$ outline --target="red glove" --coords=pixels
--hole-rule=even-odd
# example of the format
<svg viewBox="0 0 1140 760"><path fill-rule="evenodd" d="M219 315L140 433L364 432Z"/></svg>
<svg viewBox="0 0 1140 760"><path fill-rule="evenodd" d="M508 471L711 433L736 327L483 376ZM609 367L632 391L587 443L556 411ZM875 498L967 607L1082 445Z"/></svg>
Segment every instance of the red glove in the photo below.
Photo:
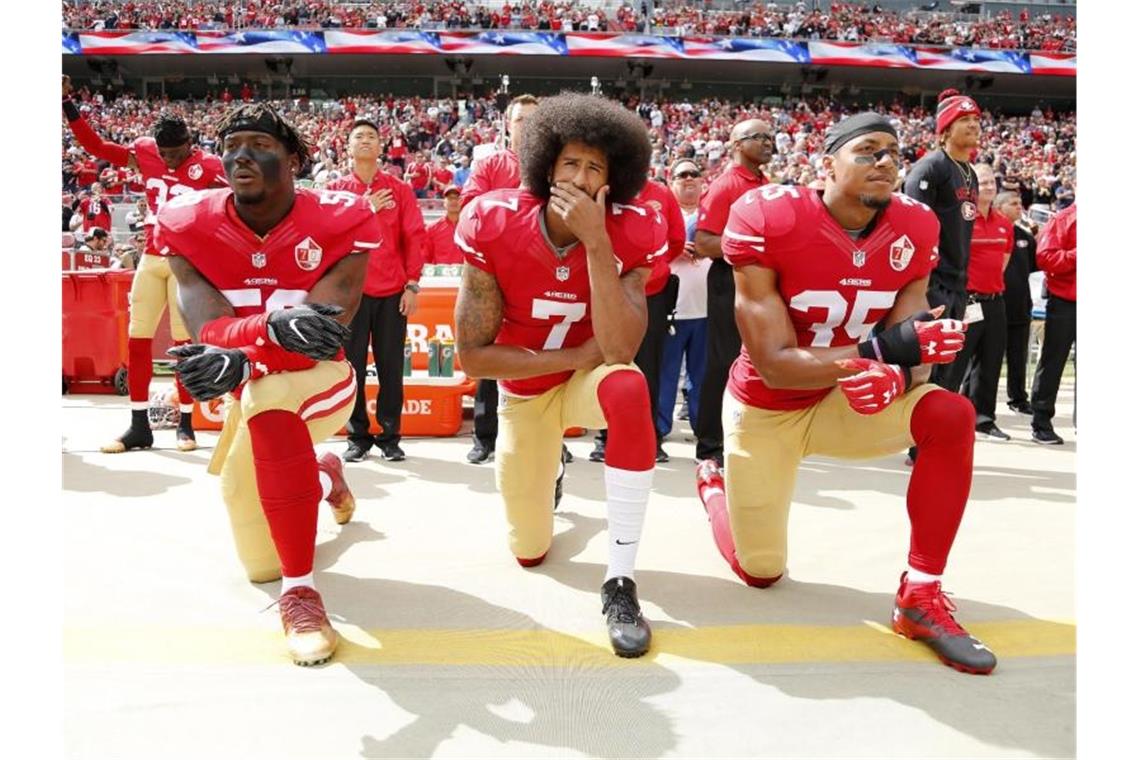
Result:
<svg viewBox="0 0 1140 760"><path fill-rule="evenodd" d="M860 358L836 361L836 364L843 369L855 371L855 374L840 378L836 385L845 396L852 409L860 414L869 415L882 411L907 390L908 374L899 365L881 363L873 360Z"/></svg>
<svg viewBox="0 0 1140 760"><path fill-rule="evenodd" d="M965 327L963 321L951 319L940 319L915 323L915 330L917 335L922 364L934 363L943 364L952 362L964 345Z"/></svg>

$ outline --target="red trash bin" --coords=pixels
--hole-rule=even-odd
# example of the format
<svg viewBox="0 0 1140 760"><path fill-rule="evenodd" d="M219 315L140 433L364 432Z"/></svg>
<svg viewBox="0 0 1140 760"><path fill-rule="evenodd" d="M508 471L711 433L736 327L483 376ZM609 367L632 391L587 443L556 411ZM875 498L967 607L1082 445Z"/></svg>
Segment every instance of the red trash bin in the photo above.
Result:
<svg viewBox="0 0 1140 760"><path fill-rule="evenodd" d="M62 274L62 372L64 389L80 390L75 384L80 384L83 392L114 392L124 396L128 393L127 370L129 307L128 296L134 272L109 271L93 272L71 271Z"/></svg>

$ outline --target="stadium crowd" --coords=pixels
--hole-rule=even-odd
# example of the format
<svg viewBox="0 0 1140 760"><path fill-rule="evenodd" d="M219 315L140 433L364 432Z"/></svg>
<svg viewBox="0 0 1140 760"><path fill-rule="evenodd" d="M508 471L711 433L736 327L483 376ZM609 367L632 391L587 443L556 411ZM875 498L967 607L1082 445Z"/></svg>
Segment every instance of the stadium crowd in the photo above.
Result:
<svg viewBox="0 0 1140 760"><path fill-rule="evenodd" d="M421 199L441 197L448 184L464 185L478 146L496 143L502 120L494 97L468 99L462 111L455 100L360 96L318 102L302 98L272 103L296 125L314 150L314 165L306 180L320 187L349 172L346 143L348 128L357 116L370 116L380 124L384 169L408 181ZM823 134L830 123L853 109L822 98L785 100L782 105L759 105L727 100L640 100L636 96L625 98L625 105L644 119L653 144L652 168L658 178L665 179L668 167L678 158L693 158L709 183L726 164L729 132L735 123L752 116L770 121L775 128L776 154L766 171L773 182L808 185L819 181ZM1073 200L1076 167L1075 114L1036 109L1029 116L1010 116L984 111L980 160L994 164L1000 187L1020 190L1025 207L1041 203L1060 210ZM185 118L206 150L218 149L214 126L226 107L222 98L165 102L139 99L128 94L110 99L82 90L77 94L87 119L105 139L124 144L149 132L156 116L165 110ZM76 206L94 192L115 199L143 191L138 179L127 169L103 166L88 156L65 125L62 129L63 186ZM935 145L935 117L930 110L896 103L869 104L894 119L903 141L904 171Z"/></svg>
<svg viewBox="0 0 1140 760"><path fill-rule="evenodd" d="M97 0L80 3L64 0L62 12L64 28L74 30L151 29L211 30L237 28L328 28L511 29L620 32L651 31L682 35L719 35L857 41L887 41L899 43L1073 52L1076 46L1075 16L1002 12L972 20L952 13L919 11L900 12L862 3L832 3L829 10L812 10L802 2L779 5L759 2L736 10L706 10L692 3L658 3L651 16L643 3L621 5L610 19L600 4L585 2L519 2L483 5L453 0L421 1L349 2L333 0L247 0L243 2L157 2L153 0Z"/></svg>

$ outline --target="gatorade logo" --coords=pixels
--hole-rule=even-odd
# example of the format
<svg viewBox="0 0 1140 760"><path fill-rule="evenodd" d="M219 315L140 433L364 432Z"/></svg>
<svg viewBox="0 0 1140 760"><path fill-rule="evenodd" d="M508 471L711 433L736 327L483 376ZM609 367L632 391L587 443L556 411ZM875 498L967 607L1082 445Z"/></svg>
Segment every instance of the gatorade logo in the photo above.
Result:
<svg viewBox="0 0 1140 760"><path fill-rule="evenodd" d="M411 415L430 416L433 414L432 407L432 399L405 399L402 409L402 415ZM376 412L376 399L368 399L367 406L370 415L375 416Z"/></svg>

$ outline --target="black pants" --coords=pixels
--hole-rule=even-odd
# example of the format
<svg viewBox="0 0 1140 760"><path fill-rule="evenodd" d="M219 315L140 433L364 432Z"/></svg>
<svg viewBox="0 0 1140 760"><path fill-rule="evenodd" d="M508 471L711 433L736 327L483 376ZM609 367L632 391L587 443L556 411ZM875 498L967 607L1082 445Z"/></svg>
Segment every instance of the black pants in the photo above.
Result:
<svg viewBox="0 0 1140 760"><path fill-rule="evenodd" d="M1039 360L1035 372L1030 403L1033 409L1032 429L1044 431L1052 430L1052 420L1055 413L1055 403L1065 363L1076 340L1077 329L1076 312L1076 302L1063 299L1051 294L1047 300L1044 336ZM1074 426L1076 423L1076 406L1074 402Z"/></svg>
<svg viewBox="0 0 1140 760"><path fill-rule="evenodd" d="M1026 389L1026 379L1030 330L1030 323L1007 324L1006 358L1007 368L1007 378L1006 387L1008 403L1019 404L1028 402L1028 397Z"/></svg>
<svg viewBox="0 0 1140 760"><path fill-rule="evenodd" d="M670 318L676 306L679 287L679 277L670 274L666 286L658 293L647 297L647 325L646 332L633 363L640 369L646 380L649 391L652 419L656 420L664 348L669 328ZM596 440L605 442L607 438L606 429L598 430Z"/></svg>
<svg viewBox="0 0 1140 760"><path fill-rule="evenodd" d="M980 301L984 320L967 325L965 345L951 365L952 369L949 382L962 384L961 392L969 398L975 408L977 424L997 421L995 411L997 391L1007 338L1006 314L1004 298L999 297L992 300Z"/></svg>
<svg viewBox="0 0 1140 760"><path fill-rule="evenodd" d="M932 279L928 285L927 298L931 308L941 305L946 307L940 318L961 320L965 312L967 297L964 285L959 288L953 288L945 284ZM961 373L957 377L957 382L954 382L953 362L949 364L935 364L932 368L930 382L947 389L958 392L962 377Z"/></svg>
<svg viewBox="0 0 1140 760"><path fill-rule="evenodd" d="M498 429L498 417L497 413L498 395L497 380L491 379L482 379L478 381L474 398L474 422L473 437L476 442L481 442L487 449L494 450Z"/></svg>
<svg viewBox="0 0 1140 760"><path fill-rule="evenodd" d="M696 458L700 460L714 458L723 461L723 431L721 418L723 398L731 365L741 351L741 339L735 320L734 306L735 288L732 267L721 260L714 260L708 272L708 326L706 371L699 398L700 413L694 431L697 437Z"/></svg>
<svg viewBox="0 0 1140 760"><path fill-rule="evenodd" d="M347 425L349 440L368 450L374 442L400 442L400 419L403 403L403 352L407 320L398 310L402 292L384 297L362 296L359 308L351 324L351 334L346 345L347 358L353 367L357 377L357 391L355 404ZM382 430L374 439L369 431L370 427L364 389L367 364L367 351L371 343L379 387L375 416Z"/></svg>

